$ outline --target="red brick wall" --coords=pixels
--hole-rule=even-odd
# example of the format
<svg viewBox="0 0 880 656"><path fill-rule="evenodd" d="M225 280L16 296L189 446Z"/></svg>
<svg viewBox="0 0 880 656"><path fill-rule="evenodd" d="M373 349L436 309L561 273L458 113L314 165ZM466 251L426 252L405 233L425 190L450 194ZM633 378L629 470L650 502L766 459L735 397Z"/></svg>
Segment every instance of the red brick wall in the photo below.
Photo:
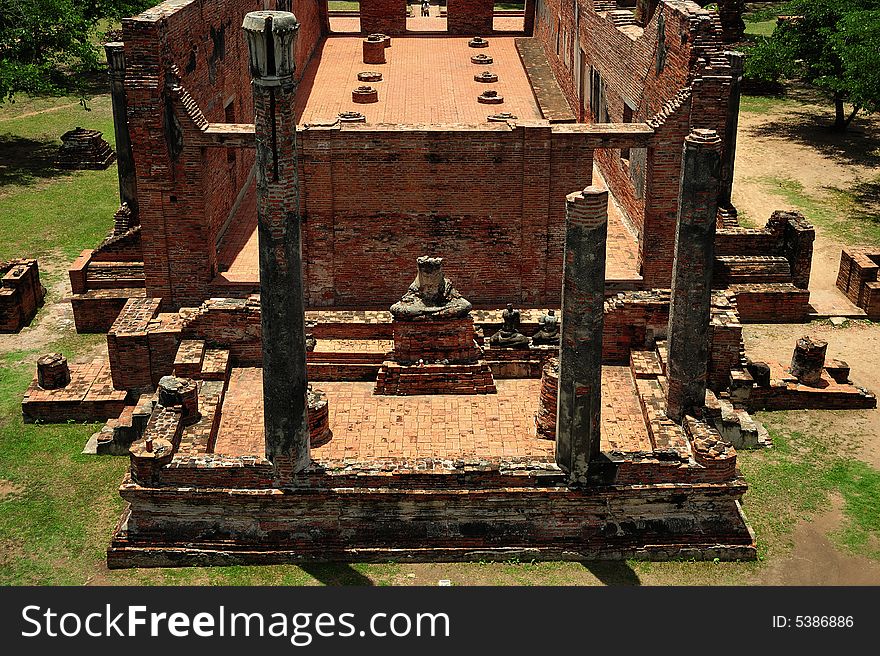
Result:
<svg viewBox="0 0 880 656"><path fill-rule="evenodd" d="M425 254L444 256L446 272L461 293L476 305L497 307L508 302L556 306L560 295L565 194L590 184L592 154L578 135L554 135L547 126L509 128L502 126L453 130L354 127L300 131L301 197L305 214L303 252L309 305L384 309L400 298L415 275L415 258Z"/></svg>
<svg viewBox="0 0 880 656"><path fill-rule="evenodd" d="M469 35L473 36L489 34L493 31L494 0L447 0L447 30L451 34Z"/></svg>
<svg viewBox="0 0 880 656"><path fill-rule="evenodd" d="M165 305L197 304L205 297L208 285L216 273L216 242L241 189L246 182L254 160L253 150L239 150L232 158L225 149L202 149L195 141L193 131L200 128L182 108L200 110L209 123L249 122L253 115L247 47L240 28L245 13L265 8L262 0L191 0L185 3L171 0L123 22L127 66L126 83L131 141L135 158L148 294L162 298ZM296 53L298 70L302 71L324 33L324 14L318 2L302 0L293 2L293 9L301 23ZM172 113L179 122L183 145L177 157L172 156ZM182 99L175 101L171 89L179 81Z"/></svg>
<svg viewBox="0 0 880 656"><path fill-rule="evenodd" d="M405 0L360 0L360 12L361 30L365 33L383 33L389 35L403 34L406 30L406 13L407 5Z"/></svg>
<svg viewBox="0 0 880 656"><path fill-rule="evenodd" d="M538 5L534 34L541 41L559 83L574 112L585 122L592 121L586 96L581 100L579 85L579 50L583 51L585 80L591 65L598 71L605 85L605 104L609 122L623 122L625 100L633 107L632 122L667 122L662 113L681 91L693 83L697 69L696 56L716 54L720 46L717 16L701 10L696 4L661 2L639 36L637 28L618 28L607 13L596 13L593 0L544 0ZM598 150L595 157L616 200L624 210L640 236L640 264L647 286L668 286L670 282L682 141L689 131L691 115L689 104L655 140L655 146L649 150L644 195L639 198L618 149ZM725 135L727 102L730 81L707 77L693 95L698 98L700 113L693 126L716 129L720 135ZM666 52L663 68L658 72L657 61L662 22ZM651 191L651 186L664 188Z"/></svg>

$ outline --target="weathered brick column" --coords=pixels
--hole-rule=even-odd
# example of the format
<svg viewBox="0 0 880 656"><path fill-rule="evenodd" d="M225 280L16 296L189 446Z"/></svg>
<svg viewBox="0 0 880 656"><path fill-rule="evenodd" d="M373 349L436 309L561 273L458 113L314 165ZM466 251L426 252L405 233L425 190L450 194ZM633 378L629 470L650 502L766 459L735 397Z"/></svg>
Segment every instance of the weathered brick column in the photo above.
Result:
<svg viewBox="0 0 880 656"><path fill-rule="evenodd" d="M305 327L301 249L301 218L299 208L294 100L296 89L294 78L294 49L299 23L291 12L258 11L247 14L243 24L249 47L255 112L258 230L263 360L263 392L266 456L276 464L290 466L293 472L301 471L310 464L310 445L307 418L307 393Z"/></svg>
<svg viewBox="0 0 880 656"><path fill-rule="evenodd" d="M599 454L600 439L602 352L606 252L608 192L593 186L569 195L566 201L566 228L562 300L562 327L558 397L558 414L556 440L556 463L577 483L586 483L589 465Z"/></svg>
<svg viewBox="0 0 880 656"><path fill-rule="evenodd" d="M721 141L715 130L692 130L685 140L680 188L668 337L667 384L667 414L672 421L681 422L685 415L704 405L705 397L709 346L708 341L716 219L718 200Z"/></svg>
<svg viewBox="0 0 880 656"><path fill-rule="evenodd" d="M138 213L136 175L127 116L127 97L124 84L125 74L125 65L124 44L120 42L111 42L104 44L108 65L114 128L116 140L116 146L120 203L126 203L131 211L134 222L139 224Z"/></svg>

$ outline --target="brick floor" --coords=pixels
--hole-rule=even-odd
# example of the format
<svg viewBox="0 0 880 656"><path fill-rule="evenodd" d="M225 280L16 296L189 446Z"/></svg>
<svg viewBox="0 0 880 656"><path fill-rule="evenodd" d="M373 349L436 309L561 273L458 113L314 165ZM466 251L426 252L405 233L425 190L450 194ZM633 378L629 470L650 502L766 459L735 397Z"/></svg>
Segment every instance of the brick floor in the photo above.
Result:
<svg viewBox="0 0 880 656"><path fill-rule="evenodd" d="M259 262L256 226L256 214L254 193L248 193L236 217L223 239L218 256L222 271L214 282L218 289L216 293L221 294L223 286L234 285L250 285L256 288L259 278ZM609 219L606 270L606 280L635 280L641 278L638 274L638 241L624 222L620 209L613 200L609 204ZM607 188L598 168L594 167L593 178L594 184ZM460 290L466 297L468 290Z"/></svg>
<svg viewBox="0 0 880 656"><path fill-rule="evenodd" d="M523 120L542 120L528 79L514 45L514 37L491 36L489 48L478 50L495 58L492 70L499 75L499 82L489 85L474 81L473 76L481 70L469 60L478 51L468 47L466 37L395 36L392 47L386 51L387 63L383 65L366 65L362 58L362 38L355 36L332 36L323 43L321 52L312 59L300 84L296 108L298 123L333 122L341 111L359 111L366 115L368 123L413 124L460 124L479 125L487 123L487 115L508 111ZM357 73L365 70L378 70L384 74L384 80L374 84L379 92L379 102L365 105L353 103L350 92L358 86ZM500 105L479 104L476 97L487 89L496 89L506 100Z"/></svg>
<svg viewBox="0 0 880 656"><path fill-rule="evenodd" d="M373 396L373 383L321 383L317 386L326 393L329 403L329 422L334 435L330 443L312 451L313 459L320 461L431 458L452 459L462 457L494 459L524 457L550 461L553 457L553 442L535 437L534 418L539 398L540 380L497 380L498 394L485 396L425 396L403 397ZM262 400L261 370L253 368L233 370L223 408L222 421L214 452L228 455L255 455L263 453ZM628 367L604 367L603 372L603 449L626 452L651 450L650 444Z"/></svg>

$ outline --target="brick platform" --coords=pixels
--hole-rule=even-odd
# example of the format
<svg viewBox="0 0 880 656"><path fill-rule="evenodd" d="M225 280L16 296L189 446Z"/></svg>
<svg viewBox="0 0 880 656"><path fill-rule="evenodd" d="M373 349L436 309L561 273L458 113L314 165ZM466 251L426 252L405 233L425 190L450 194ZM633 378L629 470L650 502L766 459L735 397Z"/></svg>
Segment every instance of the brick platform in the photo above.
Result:
<svg viewBox="0 0 880 656"><path fill-rule="evenodd" d="M109 362L105 359L98 358L87 364L70 364L70 382L65 387L47 390L40 388L35 378L27 389L22 402L22 411L25 422L60 423L71 421L82 422L96 422L118 417L126 406L127 393L113 388Z"/></svg>
<svg viewBox="0 0 880 656"><path fill-rule="evenodd" d="M816 386L801 385L790 373L788 368L777 362L769 362L771 383L769 387L756 387L751 390L750 407L757 410L827 409L825 410L870 409L877 407L877 400L875 395L847 381L842 383L836 381L827 368L823 369L821 379Z"/></svg>
<svg viewBox="0 0 880 656"><path fill-rule="evenodd" d="M502 380L496 382L498 394L471 398L447 395L403 397L374 396L372 383L321 382L320 387L329 401L329 421L334 437L328 445L312 450L312 457L319 462L346 460L368 462L376 459L461 458L491 459L521 457L553 461L553 442L535 437L534 418L541 384L539 380ZM261 455L263 451L262 408L258 402L262 392L261 371L255 368L233 370L223 410L223 419L214 452L228 456ZM633 382L626 367L604 367L603 372L603 450L625 453L651 451L650 441L635 394Z"/></svg>

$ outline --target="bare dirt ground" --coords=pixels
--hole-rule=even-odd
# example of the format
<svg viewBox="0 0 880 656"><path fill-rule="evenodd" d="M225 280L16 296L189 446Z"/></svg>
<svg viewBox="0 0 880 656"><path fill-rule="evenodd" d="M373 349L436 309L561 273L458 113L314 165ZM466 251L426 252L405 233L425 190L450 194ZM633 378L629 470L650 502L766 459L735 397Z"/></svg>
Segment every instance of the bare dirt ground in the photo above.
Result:
<svg viewBox="0 0 880 656"><path fill-rule="evenodd" d="M876 585L880 579L880 564L865 557L845 554L835 547L828 536L838 529L844 521L841 497L836 495L831 498L831 505L826 511L816 516L810 521L799 521L794 533L794 549L788 558L774 561L761 574L759 583L769 585Z"/></svg>

